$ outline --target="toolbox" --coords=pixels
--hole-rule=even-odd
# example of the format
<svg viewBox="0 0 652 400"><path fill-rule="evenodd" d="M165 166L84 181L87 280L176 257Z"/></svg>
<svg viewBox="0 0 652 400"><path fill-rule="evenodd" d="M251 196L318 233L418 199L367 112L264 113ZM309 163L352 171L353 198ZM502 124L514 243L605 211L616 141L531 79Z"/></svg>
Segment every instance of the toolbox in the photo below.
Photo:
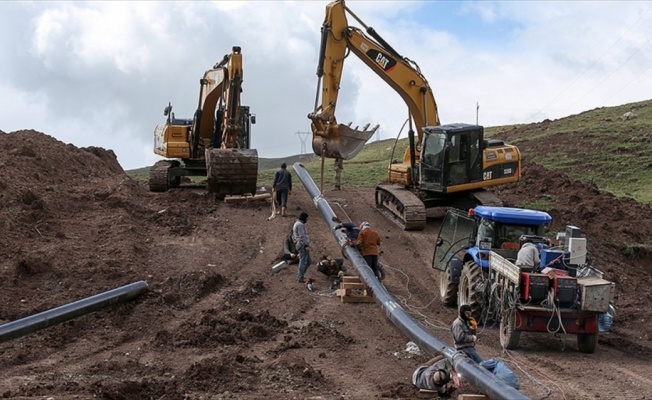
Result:
<svg viewBox="0 0 652 400"><path fill-rule="evenodd" d="M603 312L608 312L609 303L612 301L615 294L615 283L596 277L588 277L586 278L578 278L578 282L580 293L581 309L586 311Z"/></svg>

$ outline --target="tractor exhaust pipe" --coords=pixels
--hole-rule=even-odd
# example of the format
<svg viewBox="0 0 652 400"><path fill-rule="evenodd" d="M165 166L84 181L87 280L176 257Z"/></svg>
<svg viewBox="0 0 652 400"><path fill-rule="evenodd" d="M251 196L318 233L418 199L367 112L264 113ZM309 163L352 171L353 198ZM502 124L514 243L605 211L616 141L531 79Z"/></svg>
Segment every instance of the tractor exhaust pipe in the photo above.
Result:
<svg viewBox="0 0 652 400"><path fill-rule="evenodd" d="M308 192L339 245L343 248L343 253L354 266L365 284L372 289L375 299L392 323L408 338L431 355L442 353L452 364L457 372L492 399L529 400L527 397L484 368L469 359L465 354L450 347L444 342L433 336L413 319L409 315L391 296L375 276L358 250L347 245L348 241L346 234L337 229L336 216L329 204L323 196L303 165L298 162L292 165L299 178Z"/></svg>
<svg viewBox="0 0 652 400"><path fill-rule="evenodd" d="M70 320L88 313L102 309L115 304L133 299L149 288L145 281L139 281L134 283L102 293L46 311L2 325L0 325L0 343L8 341L51 326L56 324Z"/></svg>

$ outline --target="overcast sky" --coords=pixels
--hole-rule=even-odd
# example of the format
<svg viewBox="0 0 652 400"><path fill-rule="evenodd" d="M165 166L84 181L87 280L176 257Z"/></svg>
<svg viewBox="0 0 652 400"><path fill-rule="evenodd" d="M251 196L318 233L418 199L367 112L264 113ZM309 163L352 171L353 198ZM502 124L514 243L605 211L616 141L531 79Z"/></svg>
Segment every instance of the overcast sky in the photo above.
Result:
<svg viewBox="0 0 652 400"><path fill-rule="evenodd" d="M253 127L252 147L264 158L275 158L302 153L302 139L311 154L308 113L313 111L317 86L316 65L326 1L108 2L32 2L0 1L0 130L7 132L32 128L78 147L96 146L114 150L124 170L151 165L160 158L152 153L154 125L164 122L163 109L171 101L177 117L192 117L197 106L200 77L236 45L241 46L244 68L242 103L250 105L258 120ZM480 125L491 126L555 119L600 107L652 99L652 2L560 1L453 2L361 1L349 0L346 5L404 56L416 61L433 89L442 123L476 122L476 103ZM372 140L395 138L407 116L407 108L396 93L352 54L346 61L337 112L338 122L382 126Z"/></svg>

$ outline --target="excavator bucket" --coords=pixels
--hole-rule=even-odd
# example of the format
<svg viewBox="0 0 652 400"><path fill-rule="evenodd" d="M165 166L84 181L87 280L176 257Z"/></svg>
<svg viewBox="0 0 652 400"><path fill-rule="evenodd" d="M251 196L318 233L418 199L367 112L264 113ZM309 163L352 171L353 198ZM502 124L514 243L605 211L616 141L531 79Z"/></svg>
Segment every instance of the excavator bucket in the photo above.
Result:
<svg viewBox="0 0 652 400"><path fill-rule="evenodd" d="M348 160L356 156L363 148L365 144L374 134L378 127L378 125L367 131L368 124L361 130L353 129L349 125L339 124L331 128L328 136L313 135L312 146L315 154L326 158L332 158Z"/></svg>
<svg viewBox="0 0 652 400"><path fill-rule="evenodd" d="M256 195L256 188L258 169L258 154L256 149L250 149L229 148L227 149L206 149L207 180L209 192L214 193L219 197L224 197L227 195L243 195L247 194Z"/></svg>

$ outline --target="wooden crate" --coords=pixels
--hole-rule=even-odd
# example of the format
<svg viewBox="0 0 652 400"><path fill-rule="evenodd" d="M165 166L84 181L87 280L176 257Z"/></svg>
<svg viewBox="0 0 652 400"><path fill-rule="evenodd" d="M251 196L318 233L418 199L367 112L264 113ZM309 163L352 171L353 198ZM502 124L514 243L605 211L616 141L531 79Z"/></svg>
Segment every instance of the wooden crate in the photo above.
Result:
<svg viewBox="0 0 652 400"><path fill-rule="evenodd" d="M340 288L336 291L336 295L339 296L343 303L370 303L375 301L369 290L361 281L358 276L344 276Z"/></svg>
<svg viewBox="0 0 652 400"><path fill-rule="evenodd" d="M457 399L460 400L489 400L489 397L486 396L482 394L460 394Z"/></svg>
<svg viewBox="0 0 652 400"><path fill-rule="evenodd" d="M436 390L434 390L420 389L418 393L418 398L429 399L437 399L440 397L439 396Z"/></svg>

